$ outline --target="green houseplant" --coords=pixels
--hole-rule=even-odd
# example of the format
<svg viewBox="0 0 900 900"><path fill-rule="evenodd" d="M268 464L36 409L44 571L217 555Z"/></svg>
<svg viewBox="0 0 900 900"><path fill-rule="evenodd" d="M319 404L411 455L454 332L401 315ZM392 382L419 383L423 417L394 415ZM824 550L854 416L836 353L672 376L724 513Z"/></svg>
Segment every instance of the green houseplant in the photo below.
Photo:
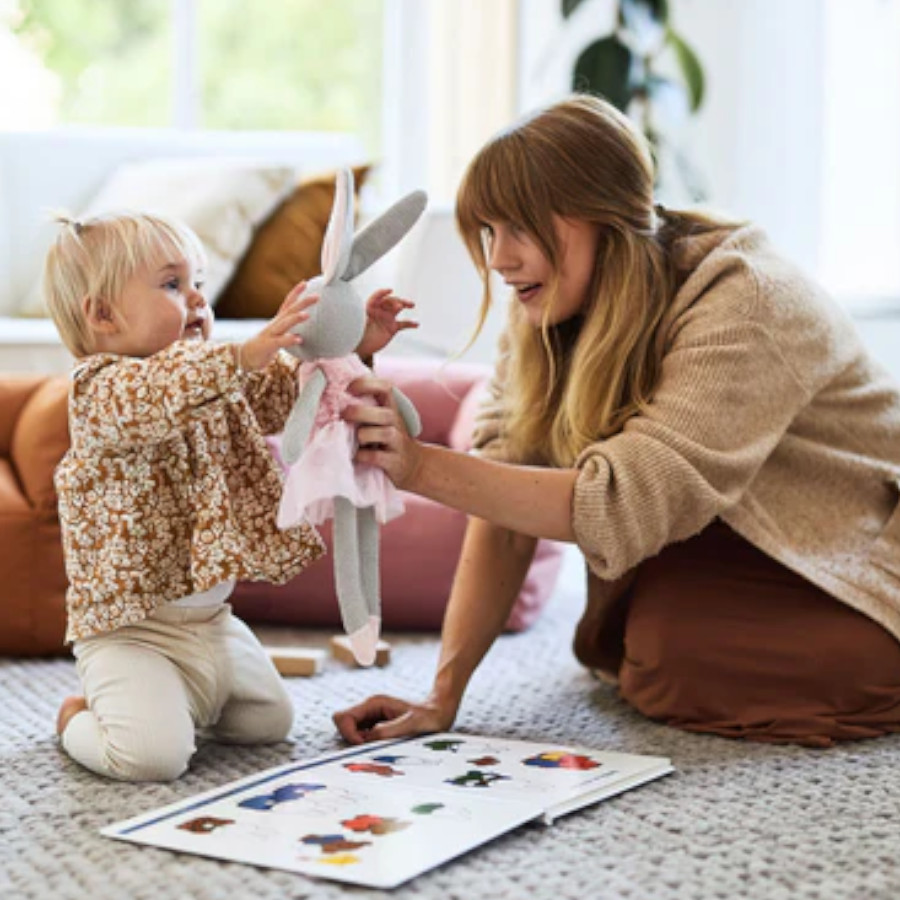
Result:
<svg viewBox="0 0 900 900"><path fill-rule="evenodd" d="M577 57L572 74L572 90L594 93L602 96L639 123L650 144L657 162L659 187L663 194L674 194L677 189L671 182L677 178L689 201L702 201L706 194L702 179L681 147L685 121L703 104L705 81L702 65L692 48L671 26L669 0L617 0L615 31L590 42ZM584 0L561 0L563 18L568 20Z"/></svg>

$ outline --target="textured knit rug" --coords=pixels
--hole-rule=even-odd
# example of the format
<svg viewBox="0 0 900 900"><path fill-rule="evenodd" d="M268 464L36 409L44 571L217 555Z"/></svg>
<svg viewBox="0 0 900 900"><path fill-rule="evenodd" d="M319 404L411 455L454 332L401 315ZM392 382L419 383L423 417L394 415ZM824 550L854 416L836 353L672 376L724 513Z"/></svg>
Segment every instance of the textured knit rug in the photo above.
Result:
<svg viewBox="0 0 900 900"><path fill-rule="evenodd" d="M777 900L897 899L900 893L900 736L850 744L826 751L753 744L681 733L643 719L577 665L570 653L570 637L583 599L577 557L569 557L555 598L540 621L527 633L501 637L474 678L455 727L473 733L581 744L597 748L670 756L678 773L559 820L552 828L529 824L389 893L392 897L473 900L477 898L683 900L754 898ZM419 697L429 682L438 651L435 636L391 635L395 657L386 669L352 670L332 660L319 676L289 681L297 712L291 744L253 749L204 744L186 776L171 785L129 785L103 780L79 768L60 752L53 730L58 703L78 685L71 661L0 661L0 897L93 900L195 898L215 900L386 897L386 893L113 841L97 834L103 826L273 766L325 753L340 746L330 720L331 712L376 691ZM302 642L325 644L328 634L300 634Z"/></svg>

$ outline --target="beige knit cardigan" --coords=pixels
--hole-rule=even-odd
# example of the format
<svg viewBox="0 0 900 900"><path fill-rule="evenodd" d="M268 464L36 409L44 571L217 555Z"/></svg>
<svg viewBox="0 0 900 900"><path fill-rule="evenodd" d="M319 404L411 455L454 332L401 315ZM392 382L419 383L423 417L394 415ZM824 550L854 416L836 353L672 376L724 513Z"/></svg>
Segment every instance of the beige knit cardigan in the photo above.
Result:
<svg viewBox="0 0 900 900"><path fill-rule="evenodd" d="M816 285L777 254L758 227L745 226L726 236L685 239L681 249L692 271L673 300L666 321L667 347L657 388L648 409L628 420L620 433L587 447L578 458L572 517L576 540L586 559L593 616L602 629L632 568L667 545L694 535L718 517L755 546L900 637L900 396L897 385L869 356L847 314ZM476 449L490 458L503 459L502 377L497 376L493 402L486 405L476 430ZM612 650L609 668L614 671L622 647Z"/></svg>

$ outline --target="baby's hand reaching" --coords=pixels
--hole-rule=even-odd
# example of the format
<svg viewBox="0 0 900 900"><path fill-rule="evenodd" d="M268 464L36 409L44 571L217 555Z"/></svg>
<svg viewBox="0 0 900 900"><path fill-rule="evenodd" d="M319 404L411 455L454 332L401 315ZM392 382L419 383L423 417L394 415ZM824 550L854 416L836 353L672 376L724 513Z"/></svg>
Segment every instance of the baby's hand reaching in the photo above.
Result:
<svg viewBox="0 0 900 900"><path fill-rule="evenodd" d="M403 311L414 308L414 303L393 295L391 289L379 289L370 296L366 303L367 322L363 337L355 352L362 358L371 356L387 345L399 331L418 327L418 321L397 318Z"/></svg>
<svg viewBox="0 0 900 900"><path fill-rule="evenodd" d="M246 371L257 371L263 369L272 362L279 350L302 343L302 337L290 332L293 327L309 318L308 308L318 301L318 295L301 296L307 285L307 281L302 281L291 290L274 316L261 330L257 335L243 343L235 345L236 359L239 367Z"/></svg>

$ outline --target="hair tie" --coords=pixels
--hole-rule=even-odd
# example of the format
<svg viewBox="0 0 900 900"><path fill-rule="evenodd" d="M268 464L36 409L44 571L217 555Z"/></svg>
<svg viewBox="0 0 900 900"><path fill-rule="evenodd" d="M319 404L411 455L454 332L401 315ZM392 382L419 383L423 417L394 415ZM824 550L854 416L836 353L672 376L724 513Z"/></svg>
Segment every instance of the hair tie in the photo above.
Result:
<svg viewBox="0 0 900 900"><path fill-rule="evenodd" d="M76 236L81 236L85 226L80 220L72 217L65 213L58 213L55 217L56 222L61 225L70 228L75 232Z"/></svg>
<svg viewBox="0 0 900 900"><path fill-rule="evenodd" d="M651 214L652 226L652 230L654 234L658 232L664 223L664 220L668 218L668 211L660 202L653 205Z"/></svg>

